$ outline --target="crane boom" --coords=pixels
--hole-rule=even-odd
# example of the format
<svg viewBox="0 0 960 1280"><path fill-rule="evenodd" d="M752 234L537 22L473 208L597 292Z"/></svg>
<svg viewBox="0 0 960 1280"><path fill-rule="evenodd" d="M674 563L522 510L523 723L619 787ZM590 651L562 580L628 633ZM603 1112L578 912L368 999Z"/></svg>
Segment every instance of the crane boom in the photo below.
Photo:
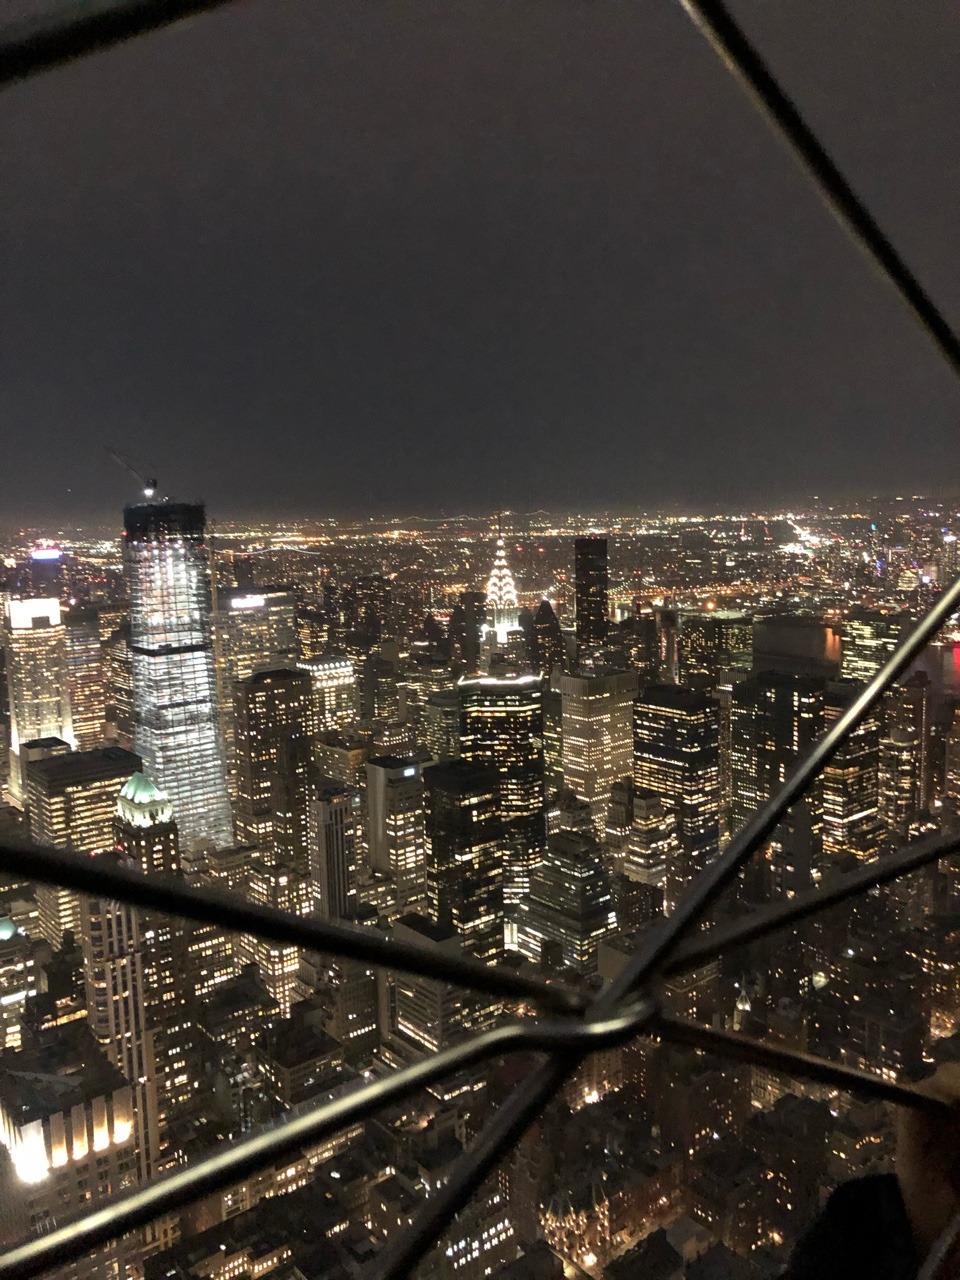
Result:
<svg viewBox="0 0 960 1280"><path fill-rule="evenodd" d="M131 462L116 450L109 446L104 445L105 452L120 466L132 475L138 482L146 499L153 499L157 489L157 480L153 478L146 478L139 473Z"/></svg>

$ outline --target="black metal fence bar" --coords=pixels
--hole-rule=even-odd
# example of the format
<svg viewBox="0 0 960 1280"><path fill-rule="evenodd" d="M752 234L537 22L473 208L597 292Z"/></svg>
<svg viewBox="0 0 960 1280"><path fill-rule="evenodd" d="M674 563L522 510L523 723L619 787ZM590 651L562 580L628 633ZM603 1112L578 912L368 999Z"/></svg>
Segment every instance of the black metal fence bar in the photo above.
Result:
<svg viewBox="0 0 960 1280"><path fill-rule="evenodd" d="M90 1L59 6L48 18L0 27L0 87L20 81L44 71L204 12L219 8L236 0L128 0L122 3L97 3Z"/></svg>
<svg viewBox="0 0 960 1280"><path fill-rule="evenodd" d="M960 832L927 836L892 855L867 864L847 875L829 880L817 888L751 913L728 924L690 938L673 952L660 972L667 976L693 969L717 957L861 894L869 889L891 881L960 850Z"/></svg>
<svg viewBox="0 0 960 1280"><path fill-rule="evenodd" d="M239 896L168 881L94 859L48 848L10 842L0 845L0 873L16 873L29 880L56 885L253 935L284 944L302 946L402 971L445 980L503 998L527 1001L562 1014L584 1010L587 1002L561 985L553 985L484 964L467 956L445 955L441 959L434 950L386 936L377 929L323 922L254 903Z"/></svg>
<svg viewBox="0 0 960 1280"><path fill-rule="evenodd" d="M454 1163L448 1178L433 1196L419 1207L409 1227L388 1240L363 1273L365 1280L405 1280L504 1157L523 1136L553 1096L586 1056L577 1050L567 1050L550 1057L539 1065L528 1079L515 1089L468 1149Z"/></svg>
<svg viewBox="0 0 960 1280"><path fill-rule="evenodd" d="M889 1081L878 1075L829 1061L816 1056L757 1041L737 1033L716 1030L697 1023L661 1014L656 1018L653 1029L668 1042L702 1050L709 1053L768 1068L779 1073L844 1090L859 1095L934 1113L942 1117L951 1110L946 1103L910 1086Z"/></svg>
<svg viewBox="0 0 960 1280"><path fill-rule="evenodd" d="M893 287L956 374L960 375L960 339L834 162L729 11L722 0L680 0L687 13L744 88L777 135L788 145L810 178L825 204L882 276Z"/></svg>
<svg viewBox="0 0 960 1280"><path fill-rule="evenodd" d="M363 1086L337 1100L229 1146L213 1156L153 1182L43 1236L26 1241L0 1256L0 1280L21 1280L76 1260L106 1243L216 1191L227 1188L285 1156L318 1143L342 1129L372 1115L389 1103L407 1098L431 1084L472 1065L510 1053L586 1046L586 1052L622 1042L649 1024L656 1013L653 1002L644 1001L604 1021L524 1022L496 1028L393 1074Z"/></svg>
<svg viewBox="0 0 960 1280"><path fill-rule="evenodd" d="M937 1239L917 1276L917 1280L952 1280L956 1275L955 1266L957 1258L957 1252L960 1247L960 1213L957 1213Z"/></svg>

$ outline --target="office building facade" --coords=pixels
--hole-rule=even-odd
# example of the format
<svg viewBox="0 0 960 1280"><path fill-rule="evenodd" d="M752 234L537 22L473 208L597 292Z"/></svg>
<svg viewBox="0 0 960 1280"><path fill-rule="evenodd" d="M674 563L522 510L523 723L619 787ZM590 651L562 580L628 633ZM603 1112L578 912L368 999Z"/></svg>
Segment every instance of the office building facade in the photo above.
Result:
<svg viewBox="0 0 960 1280"><path fill-rule="evenodd" d="M233 834L214 665L210 567L205 539L205 512L201 504L151 503L124 509L124 566L130 605L134 742L151 778L170 797L184 846L202 843L224 848L232 842Z"/></svg>

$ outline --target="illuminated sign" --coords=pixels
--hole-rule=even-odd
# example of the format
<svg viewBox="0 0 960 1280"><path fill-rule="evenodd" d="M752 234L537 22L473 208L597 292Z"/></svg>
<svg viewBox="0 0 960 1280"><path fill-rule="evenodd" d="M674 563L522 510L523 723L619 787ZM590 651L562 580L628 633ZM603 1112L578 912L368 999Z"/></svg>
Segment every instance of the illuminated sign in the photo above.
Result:
<svg viewBox="0 0 960 1280"><path fill-rule="evenodd" d="M260 608L264 607L266 602L264 595L247 595L245 596L233 598L230 603L232 609L246 610Z"/></svg>
<svg viewBox="0 0 960 1280"><path fill-rule="evenodd" d="M56 561L60 559L62 555L62 551L59 547L51 546L37 546L31 552L31 559L35 561Z"/></svg>

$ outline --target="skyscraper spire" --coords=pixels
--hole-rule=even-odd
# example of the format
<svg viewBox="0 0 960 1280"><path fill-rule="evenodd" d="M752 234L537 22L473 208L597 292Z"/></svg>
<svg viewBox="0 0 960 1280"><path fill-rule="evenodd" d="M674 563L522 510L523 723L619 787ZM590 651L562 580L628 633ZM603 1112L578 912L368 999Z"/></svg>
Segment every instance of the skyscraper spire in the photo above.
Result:
<svg viewBox="0 0 960 1280"><path fill-rule="evenodd" d="M496 550L493 567L487 583L487 606L494 610L518 610L518 599L514 579L507 561L503 536L497 537Z"/></svg>
<svg viewBox="0 0 960 1280"><path fill-rule="evenodd" d="M487 584L488 628L496 632L498 644L505 644L508 633L519 626L519 603L514 579L507 561L500 514L498 512L498 534L494 562Z"/></svg>

